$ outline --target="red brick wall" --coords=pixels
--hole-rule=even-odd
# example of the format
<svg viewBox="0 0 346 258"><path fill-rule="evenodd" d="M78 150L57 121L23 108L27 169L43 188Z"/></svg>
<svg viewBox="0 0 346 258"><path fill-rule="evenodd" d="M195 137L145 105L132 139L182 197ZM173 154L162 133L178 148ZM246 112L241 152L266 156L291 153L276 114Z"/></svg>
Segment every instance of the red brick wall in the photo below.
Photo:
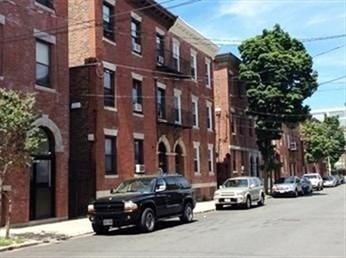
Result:
<svg viewBox="0 0 346 258"><path fill-rule="evenodd" d="M68 192L68 180L69 134L69 99L68 76L68 40L66 31L67 27L67 15L66 0L56 1L54 14L43 9L35 5L35 1L27 0L25 1L7 1L0 3L0 14L5 15L5 25L3 25L3 35L4 41L0 43L0 47L3 51L3 80L0 80L0 87L28 92L36 93L37 103L37 107L42 114L47 115L49 119L55 123L61 133L63 146L63 152L56 153L56 202L55 209L56 217L63 218L67 216ZM33 34L34 28L43 31L49 31L49 34L56 36L56 45L52 47L52 54L51 79L53 91L44 91L35 87L35 39ZM24 168L15 172L8 179L8 183L12 184L13 188L13 223L24 223L29 221L29 191L30 181L28 168ZM61 33L54 34L56 28L62 28Z"/></svg>

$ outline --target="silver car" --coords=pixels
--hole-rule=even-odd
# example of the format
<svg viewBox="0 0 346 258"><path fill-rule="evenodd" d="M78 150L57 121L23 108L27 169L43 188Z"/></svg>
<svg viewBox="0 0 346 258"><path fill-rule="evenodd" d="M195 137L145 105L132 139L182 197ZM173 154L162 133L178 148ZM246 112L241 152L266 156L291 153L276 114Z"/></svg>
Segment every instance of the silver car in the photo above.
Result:
<svg viewBox="0 0 346 258"><path fill-rule="evenodd" d="M265 199L264 188L262 183L260 179L256 177L238 177L227 179L220 188L220 189L215 191L214 196L216 210L222 209L224 205L238 205L248 209L251 208L252 204L255 203L260 206L264 205Z"/></svg>
<svg viewBox="0 0 346 258"><path fill-rule="evenodd" d="M276 180L274 185L272 188L272 196L275 197L282 195L289 195L294 197L298 197L298 195L304 195L304 192L302 188L302 185L299 178L295 176L290 176L288 177L284 177L277 180Z"/></svg>

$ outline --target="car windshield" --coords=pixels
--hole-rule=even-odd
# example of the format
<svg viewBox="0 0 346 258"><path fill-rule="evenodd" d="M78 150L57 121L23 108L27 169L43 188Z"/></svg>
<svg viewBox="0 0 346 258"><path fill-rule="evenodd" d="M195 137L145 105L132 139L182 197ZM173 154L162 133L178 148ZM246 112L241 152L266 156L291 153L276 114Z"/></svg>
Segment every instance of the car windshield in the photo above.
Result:
<svg viewBox="0 0 346 258"><path fill-rule="evenodd" d="M227 180L224 184L223 186L226 187L248 187L248 180L246 179L230 179L232 180Z"/></svg>
<svg viewBox="0 0 346 258"><path fill-rule="evenodd" d="M308 178L304 177L302 177L301 180L301 182L305 183L309 183L310 182Z"/></svg>
<svg viewBox="0 0 346 258"><path fill-rule="evenodd" d="M280 178L274 182L276 183L274 184L291 184L295 183L294 177L288 177L284 178Z"/></svg>
<svg viewBox="0 0 346 258"><path fill-rule="evenodd" d="M146 193L150 193L154 192L155 186L155 182L156 182L155 178L136 178L138 179L133 179L122 182L116 189L113 193L124 193L135 192Z"/></svg>
<svg viewBox="0 0 346 258"><path fill-rule="evenodd" d="M315 175L305 175L303 176L309 179L315 179L318 177Z"/></svg>

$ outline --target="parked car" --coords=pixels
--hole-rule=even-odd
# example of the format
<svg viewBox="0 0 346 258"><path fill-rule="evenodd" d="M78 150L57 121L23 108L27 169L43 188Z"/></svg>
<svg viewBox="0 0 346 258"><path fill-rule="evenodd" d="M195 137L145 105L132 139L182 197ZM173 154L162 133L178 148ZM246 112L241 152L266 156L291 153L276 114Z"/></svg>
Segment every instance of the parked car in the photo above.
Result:
<svg viewBox="0 0 346 258"><path fill-rule="evenodd" d="M311 182L314 190L323 190L323 180L319 173L307 173L302 176L308 178Z"/></svg>
<svg viewBox="0 0 346 258"><path fill-rule="evenodd" d="M237 177L227 179L220 188L220 189L215 191L214 198L216 210L222 209L224 205L233 205L242 206L247 209L251 208L252 204L255 203L260 206L264 205L265 199L264 188L262 183L260 179L256 177Z"/></svg>
<svg viewBox="0 0 346 258"><path fill-rule="evenodd" d="M313 190L312 184L310 180L308 178L304 177L301 178L301 183L304 194L311 194Z"/></svg>
<svg viewBox="0 0 346 258"><path fill-rule="evenodd" d="M295 176L291 176L287 177L283 177L276 180L273 187L272 188L272 196L275 197L282 195L287 195L295 197L297 197L304 194L303 190L302 185L299 178Z"/></svg>
<svg viewBox="0 0 346 258"><path fill-rule="evenodd" d="M343 184L344 182L343 181L343 177L339 175L334 175L334 177L335 177L337 181L337 185Z"/></svg>
<svg viewBox="0 0 346 258"><path fill-rule="evenodd" d="M136 225L143 232L150 232L154 230L156 221L162 219L170 217L179 217L181 221L187 223L193 221L193 210L195 206L195 200L191 186L187 179L180 175L161 175L157 176L146 176L127 180L121 183L116 189L112 190L110 196L99 198L93 202L88 207L88 213L93 229L96 234L106 234L111 227L119 227L127 225Z"/></svg>
<svg viewBox="0 0 346 258"><path fill-rule="evenodd" d="M324 176L323 179L323 186L326 187L335 187L337 185L338 181L336 178L337 177L331 176Z"/></svg>

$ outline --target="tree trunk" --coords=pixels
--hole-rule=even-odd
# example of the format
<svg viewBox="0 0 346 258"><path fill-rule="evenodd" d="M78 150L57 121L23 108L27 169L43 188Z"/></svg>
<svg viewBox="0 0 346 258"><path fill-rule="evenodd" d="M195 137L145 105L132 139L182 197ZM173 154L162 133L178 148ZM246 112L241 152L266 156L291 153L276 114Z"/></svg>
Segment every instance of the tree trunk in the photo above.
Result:
<svg viewBox="0 0 346 258"><path fill-rule="evenodd" d="M3 180L1 174L0 177L0 228L2 224L3 205L2 206L3 189Z"/></svg>
<svg viewBox="0 0 346 258"><path fill-rule="evenodd" d="M268 167L269 167L268 165L268 161L266 160L264 160L263 176L264 184L264 188L267 195L268 193Z"/></svg>
<svg viewBox="0 0 346 258"><path fill-rule="evenodd" d="M10 224L11 220L12 208L12 200L9 195L7 195L8 201L8 212L6 222L6 233L5 237L7 240L10 236Z"/></svg>

